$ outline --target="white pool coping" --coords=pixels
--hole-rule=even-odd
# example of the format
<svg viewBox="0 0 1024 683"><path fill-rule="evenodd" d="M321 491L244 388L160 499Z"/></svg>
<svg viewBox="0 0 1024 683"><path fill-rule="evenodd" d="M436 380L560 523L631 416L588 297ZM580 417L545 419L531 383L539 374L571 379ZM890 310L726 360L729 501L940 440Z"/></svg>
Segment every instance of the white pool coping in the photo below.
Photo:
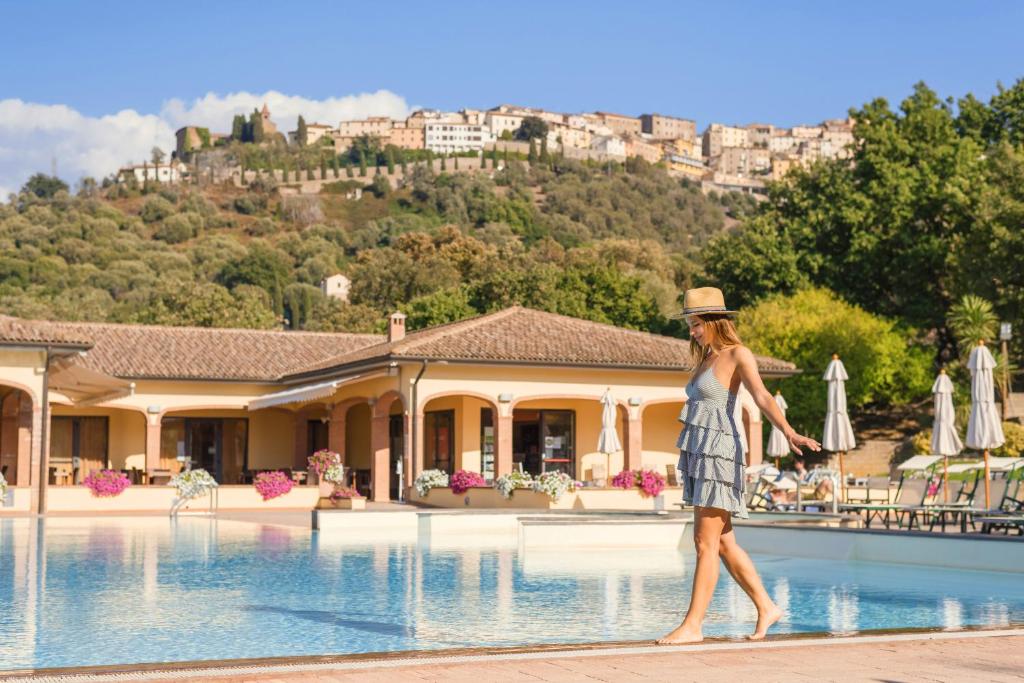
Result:
<svg viewBox="0 0 1024 683"><path fill-rule="evenodd" d="M834 636L827 634L811 634L807 637L787 637L756 642L741 640L718 641L676 646L641 645L595 648L583 644L576 650L569 644L563 649L549 649L532 652L490 652L483 654L444 654L443 649L436 654L411 657L394 656L346 661L341 656L337 661L304 663L300 662L235 665L228 664L199 668L182 661L178 667L170 662L165 669L133 670L129 664L111 673L76 673L65 670L55 675L48 675L44 672L32 675L0 673L0 683L114 683L126 681L190 680L199 677L234 677L252 675L356 671L361 670L507 661L537 661L670 653L703 653L719 651L733 651L875 644L900 642L971 639L1016 636L1024 636L1024 628L1006 628L1002 629Z"/></svg>

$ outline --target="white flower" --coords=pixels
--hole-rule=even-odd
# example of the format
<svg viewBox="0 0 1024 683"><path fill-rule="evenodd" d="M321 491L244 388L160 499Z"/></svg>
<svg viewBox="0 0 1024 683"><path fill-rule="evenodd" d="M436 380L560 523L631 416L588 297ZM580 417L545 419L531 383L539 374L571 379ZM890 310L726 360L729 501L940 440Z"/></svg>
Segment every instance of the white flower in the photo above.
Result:
<svg viewBox="0 0 1024 683"><path fill-rule="evenodd" d="M178 498L188 500L201 496L218 485L214 478L204 469L195 469L181 472L176 475L170 480L169 484L177 489L177 494Z"/></svg>
<svg viewBox="0 0 1024 683"><path fill-rule="evenodd" d="M532 487L533 481L531 475L528 473L516 470L508 474L503 475L497 478L494 483L494 488L506 499L510 499L515 489L528 489Z"/></svg>
<svg viewBox="0 0 1024 683"><path fill-rule="evenodd" d="M331 466L324 472L323 477L324 481L337 484L344 484L345 478L344 474L345 472L345 467L341 464L336 464Z"/></svg>
<svg viewBox="0 0 1024 683"><path fill-rule="evenodd" d="M423 471L415 480L414 485L420 496L425 496L431 488L447 487L449 484L449 479L448 474L440 470L434 469Z"/></svg>
<svg viewBox="0 0 1024 683"><path fill-rule="evenodd" d="M534 491L547 493L553 501L557 501L564 493L575 489L575 481L567 473L561 472L545 472L538 477L533 484Z"/></svg>

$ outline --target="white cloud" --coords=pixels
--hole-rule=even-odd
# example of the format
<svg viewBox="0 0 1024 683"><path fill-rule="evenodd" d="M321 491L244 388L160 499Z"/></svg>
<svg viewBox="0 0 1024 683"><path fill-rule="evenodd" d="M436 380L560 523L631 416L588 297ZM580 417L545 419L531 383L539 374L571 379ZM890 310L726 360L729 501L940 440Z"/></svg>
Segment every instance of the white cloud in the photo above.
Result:
<svg viewBox="0 0 1024 683"><path fill-rule="evenodd" d="M59 175L71 184L85 176L104 177L126 163L147 160L152 147L157 146L168 152L174 148L174 131L185 125L205 126L216 132L229 132L233 114L247 114L266 102L280 131L292 130L300 113L309 122L320 122L335 125L341 120L371 116L406 117L411 110L403 98L384 89L376 92L317 100L288 95L275 91L259 94L240 92L221 95L210 93L189 103L174 98L165 102L158 114L145 114L129 109L99 117L87 116L65 105L45 105L14 99L0 100L0 202L35 172L49 173L55 158Z"/></svg>

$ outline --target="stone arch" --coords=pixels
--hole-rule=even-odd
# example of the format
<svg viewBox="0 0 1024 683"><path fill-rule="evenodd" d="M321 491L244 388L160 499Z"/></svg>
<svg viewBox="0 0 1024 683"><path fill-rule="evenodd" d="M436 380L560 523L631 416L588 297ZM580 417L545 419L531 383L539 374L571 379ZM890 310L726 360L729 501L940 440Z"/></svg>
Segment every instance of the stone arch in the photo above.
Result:
<svg viewBox="0 0 1024 683"><path fill-rule="evenodd" d="M0 471L9 485L28 486L38 477L37 466L41 451L40 447L42 420L41 408L33 391L28 387L17 382L3 380L0 385L11 390L0 397Z"/></svg>

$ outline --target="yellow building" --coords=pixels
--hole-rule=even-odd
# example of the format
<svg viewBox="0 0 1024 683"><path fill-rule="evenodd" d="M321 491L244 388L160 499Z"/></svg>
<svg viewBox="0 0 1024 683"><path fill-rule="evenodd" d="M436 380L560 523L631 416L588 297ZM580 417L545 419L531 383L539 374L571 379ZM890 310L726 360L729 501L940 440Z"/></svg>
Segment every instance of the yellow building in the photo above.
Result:
<svg viewBox="0 0 1024 683"><path fill-rule="evenodd" d="M403 314L392 315L387 335L240 330L32 321L0 316L0 465L23 510L47 510L49 497L57 505L89 471L106 468L125 471L143 491L155 490L183 467L206 468L223 486L250 489L253 475L262 470L286 470L301 477L309 453L324 447L340 452L363 493L378 501L395 498L425 468L477 470L489 479L520 467L534 473L559 469L581 480L593 478L595 464L611 475L623 468L651 467L665 471L677 461L675 442L689 368L688 342L515 306L493 313L406 334ZM618 404L617 427L624 449L610 456L596 452L601 422L601 397L607 388ZM748 396L741 397L742 417L752 462L760 461L761 416ZM762 375L781 378L797 371L791 363L759 357Z"/></svg>

